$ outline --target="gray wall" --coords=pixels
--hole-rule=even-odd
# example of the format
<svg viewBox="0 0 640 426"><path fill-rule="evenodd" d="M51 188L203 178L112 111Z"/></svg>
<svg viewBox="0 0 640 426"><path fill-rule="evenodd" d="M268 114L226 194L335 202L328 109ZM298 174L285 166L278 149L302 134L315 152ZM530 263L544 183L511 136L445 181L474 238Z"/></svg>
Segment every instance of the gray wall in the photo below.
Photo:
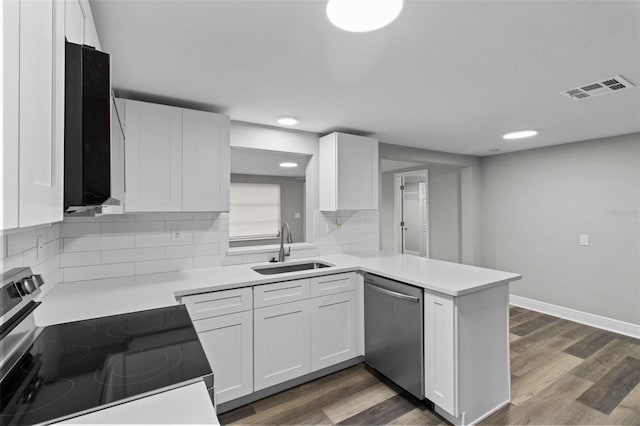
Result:
<svg viewBox="0 0 640 426"><path fill-rule="evenodd" d="M231 182L242 183L268 183L279 184L281 187L281 220L285 221L289 224L293 238L293 242L305 242L304 228L304 220L305 216L304 203L304 190L305 182L300 178L290 177L268 176L251 175L231 174ZM237 247L261 245L274 244L279 244L280 239L269 239L267 240L258 240L230 242L230 247ZM300 212L300 219L295 219L295 212Z"/></svg>
<svg viewBox="0 0 640 426"><path fill-rule="evenodd" d="M430 243L430 258L455 262L460 262L461 258L460 199L460 176L459 171L449 171L438 173L430 171L429 178L429 215Z"/></svg>
<svg viewBox="0 0 640 426"><path fill-rule="evenodd" d="M510 285L512 294L640 325L640 133L482 158L481 163L481 262L483 266L521 273L524 279ZM578 246L578 234L589 234L590 246Z"/></svg>

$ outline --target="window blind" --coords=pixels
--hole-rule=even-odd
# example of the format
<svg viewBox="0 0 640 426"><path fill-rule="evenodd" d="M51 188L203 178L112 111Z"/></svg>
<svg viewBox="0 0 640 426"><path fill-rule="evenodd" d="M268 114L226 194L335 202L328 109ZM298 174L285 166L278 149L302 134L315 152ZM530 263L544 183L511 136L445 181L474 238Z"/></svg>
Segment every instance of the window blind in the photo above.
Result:
<svg viewBox="0 0 640 426"><path fill-rule="evenodd" d="M279 236L280 214L280 184L246 183L231 183L230 193L229 234L230 240L245 240L275 238Z"/></svg>

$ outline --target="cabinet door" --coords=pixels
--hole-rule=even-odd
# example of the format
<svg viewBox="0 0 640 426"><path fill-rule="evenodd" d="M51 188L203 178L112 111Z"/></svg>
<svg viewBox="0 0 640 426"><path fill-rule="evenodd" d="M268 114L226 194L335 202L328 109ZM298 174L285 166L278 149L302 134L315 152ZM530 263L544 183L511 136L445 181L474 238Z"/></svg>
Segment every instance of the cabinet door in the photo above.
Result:
<svg viewBox="0 0 640 426"><path fill-rule="evenodd" d="M65 34L68 41L72 43L80 44L84 44L84 37L85 17L81 6L79 0L66 0L66 11Z"/></svg>
<svg viewBox="0 0 640 426"><path fill-rule="evenodd" d="M65 6L65 2L56 2L48 0L22 0L20 4L20 79L19 136L20 140L19 195L19 226L23 227L61 221L63 216L63 152L64 134Z"/></svg>
<svg viewBox="0 0 640 426"><path fill-rule="evenodd" d="M182 211L182 109L173 107L127 100L125 104L125 176L126 198L125 210L129 212Z"/></svg>
<svg viewBox="0 0 640 426"><path fill-rule="evenodd" d="M310 372L310 326L308 300L266 307L254 310L254 386L256 391L303 375Z"/></svg>
<svg viewBox="0 0 640 426"><path fill-rule="evenodd" d="M243 312L194 321L194 325L201 343L215 375L215 384L216 400L218 404L249 394L253 392L253 334L252 311Z"/></svg>
<svg viewBox="0 0 640 426"><path fill-rule="evenodd" d="M19 54L20 44L20 0L4 0L3 5L3 47L4 51L3 78L3 142L2 146L3 152L3 170L2 175L3 195L2 218L0 225L0 230L15 228L19 227L19 193L19 187L18 183L19 175L19 84L20 58Z"/></svg>
<svg viewBox="0 0 640 426"><path fill-rule="evenodd" d="M311 321L311 367L312 371L327 367L352 358L356 356L357 337L356 332L356 300L355 291L347 292L314 298L309 300Z"/></svg>
<svg viewBox="0 0 640 426"><path fill-rule="evenodd" d="M378 209L378 166L379 162L378 155L378 140L355 135L338 133L337 165L337 205L339 210Z"/></svg>
<svg viewBox="0 0 640 426"><path fill-rule="evenodd" d="M184 109L183 114L183 127L182 131L183 153L182 165L183 169L183 181L182 204L183 211L229 211L230 161L229 117L224 115Z"/></svg>
<svg viewBox="0 0 640 426"><path fill-rule="evenodd" d="M424 319L425 345L425 396L441 408L457 417L456 406L456 396L457 370L455 316L453 297L425 291L424 305L425 311Z"/></svg>

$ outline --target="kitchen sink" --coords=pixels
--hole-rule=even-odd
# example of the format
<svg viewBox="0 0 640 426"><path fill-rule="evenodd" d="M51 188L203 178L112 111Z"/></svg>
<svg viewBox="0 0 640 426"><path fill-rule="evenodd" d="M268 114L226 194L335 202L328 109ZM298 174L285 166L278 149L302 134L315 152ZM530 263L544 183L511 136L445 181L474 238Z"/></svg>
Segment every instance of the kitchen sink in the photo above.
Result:
<svg viewBox="0 0 640 426"><path fill-rule="evenodd" d="M255 271L261 274L266 275L270 275L284 273L294 272L317 269L329 267L333 266L333 265L326 263L315 261L300 263L283 264L281 263L274 266L262 266L251 268Z"/></svg>

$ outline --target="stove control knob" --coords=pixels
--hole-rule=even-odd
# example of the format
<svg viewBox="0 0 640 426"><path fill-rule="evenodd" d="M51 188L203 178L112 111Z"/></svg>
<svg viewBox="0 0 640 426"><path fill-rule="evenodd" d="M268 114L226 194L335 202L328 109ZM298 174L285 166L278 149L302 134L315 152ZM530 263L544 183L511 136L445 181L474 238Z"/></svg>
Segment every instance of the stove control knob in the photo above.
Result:
<svg viewBox="0 0 640 426"><path fill-rule="evenodd" d="M29 278L25 278L17 284L21 292L25 295L33 293L37 288L36 284L32 278L28 277Z"/></svg>
<svg viewBox="0 0 640 426"><path fill-rule="evenodd" d="M41 274L35 274L31 276L37 287L41 287L44 283L44 280Z"/></svg>

